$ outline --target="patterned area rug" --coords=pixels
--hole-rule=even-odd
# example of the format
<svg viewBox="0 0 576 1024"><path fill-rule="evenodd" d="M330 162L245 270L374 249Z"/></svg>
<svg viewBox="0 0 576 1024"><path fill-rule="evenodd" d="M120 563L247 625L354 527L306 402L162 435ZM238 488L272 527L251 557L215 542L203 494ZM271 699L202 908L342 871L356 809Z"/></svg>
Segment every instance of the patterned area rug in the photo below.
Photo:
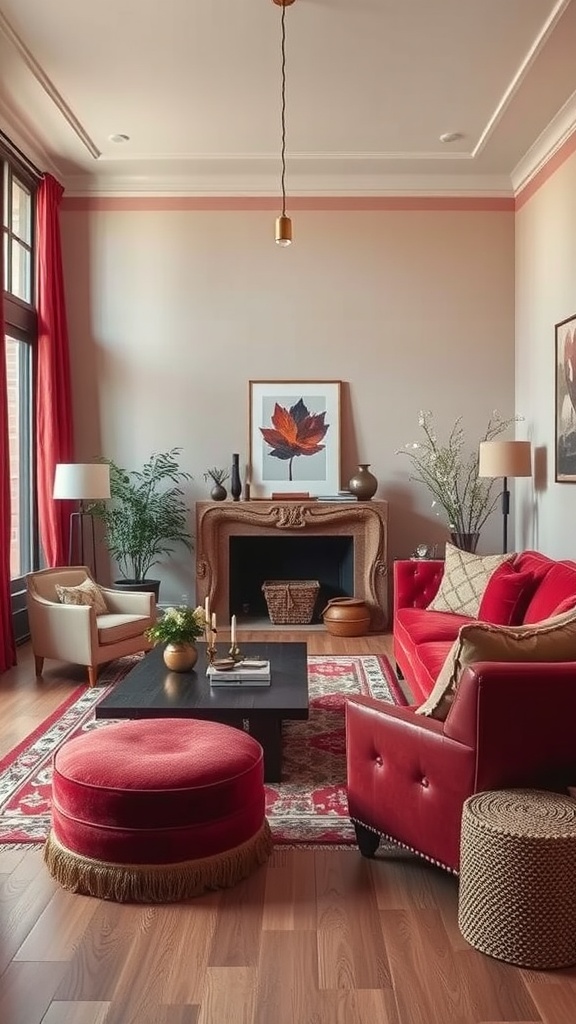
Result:
<svg viewBox="0 0 576 1024"><path fill-rule="evenodd" d="M344 711L346 697L355 694L370 695L382 701L398 704L407 703L391 666L384 656L313 656L308 658L310 713L308 721L284 723L283 782L267 786L267 814L275 842L282 844L351 844L355 842L354 831L347 815ZM135 663L135 658L129 657L117 661L112 669L102 673L100 685L94 688L78 687L49 718L0 762L0 846L41 843L46 839L50 825L51 765L53 755L62 743L83 732L110 724L109 720L94 720L94 708L115 683L124 677Z"/></svg>

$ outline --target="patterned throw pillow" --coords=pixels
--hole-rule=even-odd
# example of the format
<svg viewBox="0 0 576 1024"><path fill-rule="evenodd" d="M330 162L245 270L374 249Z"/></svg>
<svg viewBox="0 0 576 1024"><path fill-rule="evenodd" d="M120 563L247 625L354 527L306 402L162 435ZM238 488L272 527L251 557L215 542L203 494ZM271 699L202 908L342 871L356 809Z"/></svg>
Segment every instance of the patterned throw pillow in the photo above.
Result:
<svg viewBox="0 0 576 1024"><path fill-rule="evenodd" d="M97 615L106 614L108 610L101 588L91 580L86 579L83 583L77 586L63 586L56 583L55 587L60 603L72 605L88 605L93 607Z"/></svg>
<svg viewBox="0 0 576 1024"><path fill-rule="evenodd" d="M482 596L492 573L502 564L513 559L515 554L509 554L480 556L460 549L446 542L445 567L440 587L435 597L428 606L428 610L450 612L475 618L478 614Z"/></svg>
<svg viewBox="0 0 576 1024"><path fill-rule="evenodd" d="M443 721L451 707L462 671L470 665L478 661L497 662L545 662L576 661L576 610L572 609L561 615L556 615L537 624L505 627L480 622L461 625L458 637L452 645L432 691L424 703L417 709L415 713Z"/></svg>

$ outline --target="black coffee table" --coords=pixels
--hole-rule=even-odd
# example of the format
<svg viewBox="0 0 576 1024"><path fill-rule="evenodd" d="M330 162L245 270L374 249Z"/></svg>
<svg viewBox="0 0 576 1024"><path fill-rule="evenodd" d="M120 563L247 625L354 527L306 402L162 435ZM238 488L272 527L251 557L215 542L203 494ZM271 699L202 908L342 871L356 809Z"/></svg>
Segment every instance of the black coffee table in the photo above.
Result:
<svg viewBox="0 0 576 1024"><path fill-rule="evenodd" d="M265 782L281 781L282 755L282 720L287 719L307 720L309 713L307 663L307 645L303 643L242 643L242 652L248 657L269 660L271 665L271 682L269 686L251 686L247 684L225 687L211 687L205 673L207 664L205 643L198 644L199 657L194 669L185 673L170 672L164 665L161 645L154 647L96 707L95 716L99 719L186 717L216 721L245 729L262 744L264 752Z"/></svg>

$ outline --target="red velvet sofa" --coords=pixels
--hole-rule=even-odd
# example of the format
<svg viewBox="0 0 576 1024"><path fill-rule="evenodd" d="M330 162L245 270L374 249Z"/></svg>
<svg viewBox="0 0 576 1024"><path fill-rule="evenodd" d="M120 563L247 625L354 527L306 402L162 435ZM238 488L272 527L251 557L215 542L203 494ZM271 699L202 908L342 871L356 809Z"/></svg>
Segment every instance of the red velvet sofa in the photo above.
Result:
<svg viewBox="0 0 576 1024"><path fill-rule="evenodd" d="M462 624L473 620L461 615L427 610L440 585L444 562L405 560L394 564L394 654L399 668L418 703L409 707L396 707L367 698L349 698L346 706L348 802L361 853L371 857L383 836L458 874L462 804L469 795L486 790L521 786L562 790L576 783L576 649L573 662L478 662L464 669L445 722L414 713L430 692ZM524 592L522 624L537 623L576 603L576 562L553 560L529 550L514 557L513 567L531 580Z"/></svg>

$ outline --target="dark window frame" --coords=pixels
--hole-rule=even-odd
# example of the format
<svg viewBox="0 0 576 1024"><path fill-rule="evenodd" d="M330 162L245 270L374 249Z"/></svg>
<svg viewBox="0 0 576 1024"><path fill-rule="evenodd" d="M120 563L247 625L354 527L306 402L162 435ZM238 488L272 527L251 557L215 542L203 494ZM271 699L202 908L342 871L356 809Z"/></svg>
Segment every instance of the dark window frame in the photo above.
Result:
<svg viewBox="0 0 576 1024"><path fill-rule="evenodd" d="M21 394L24 399L20 404L20 429L23 442L22 449L25 454L24 471L20 479L21 493L21 508L26 508L26 514L20 526L22 547L27 565L32 570L41 567L41 552L38 527L38 512L36 482L36 450L35 417L38 328L35 270L36 236L35 229L36 195L41 176L9 140L0 131L0 208L2 212L2 245L7 256L7 280L10 285L12 272L11 247L14 242L30 251L30 303L4 289L3 293L5 334L22 343L30 346L31 354L28 360L22 351L24 389ZM30 220L30 243L26 242L13 231L10 219L11 212L13 179L30 194L31 203ZM25 637L29 632L25 610L25 585L24 574L11 580L12 609L17 640ZM8 226L4 222L5 198L9 217ZM30 502L28 502L28 480L30 485Z"/></svg>

